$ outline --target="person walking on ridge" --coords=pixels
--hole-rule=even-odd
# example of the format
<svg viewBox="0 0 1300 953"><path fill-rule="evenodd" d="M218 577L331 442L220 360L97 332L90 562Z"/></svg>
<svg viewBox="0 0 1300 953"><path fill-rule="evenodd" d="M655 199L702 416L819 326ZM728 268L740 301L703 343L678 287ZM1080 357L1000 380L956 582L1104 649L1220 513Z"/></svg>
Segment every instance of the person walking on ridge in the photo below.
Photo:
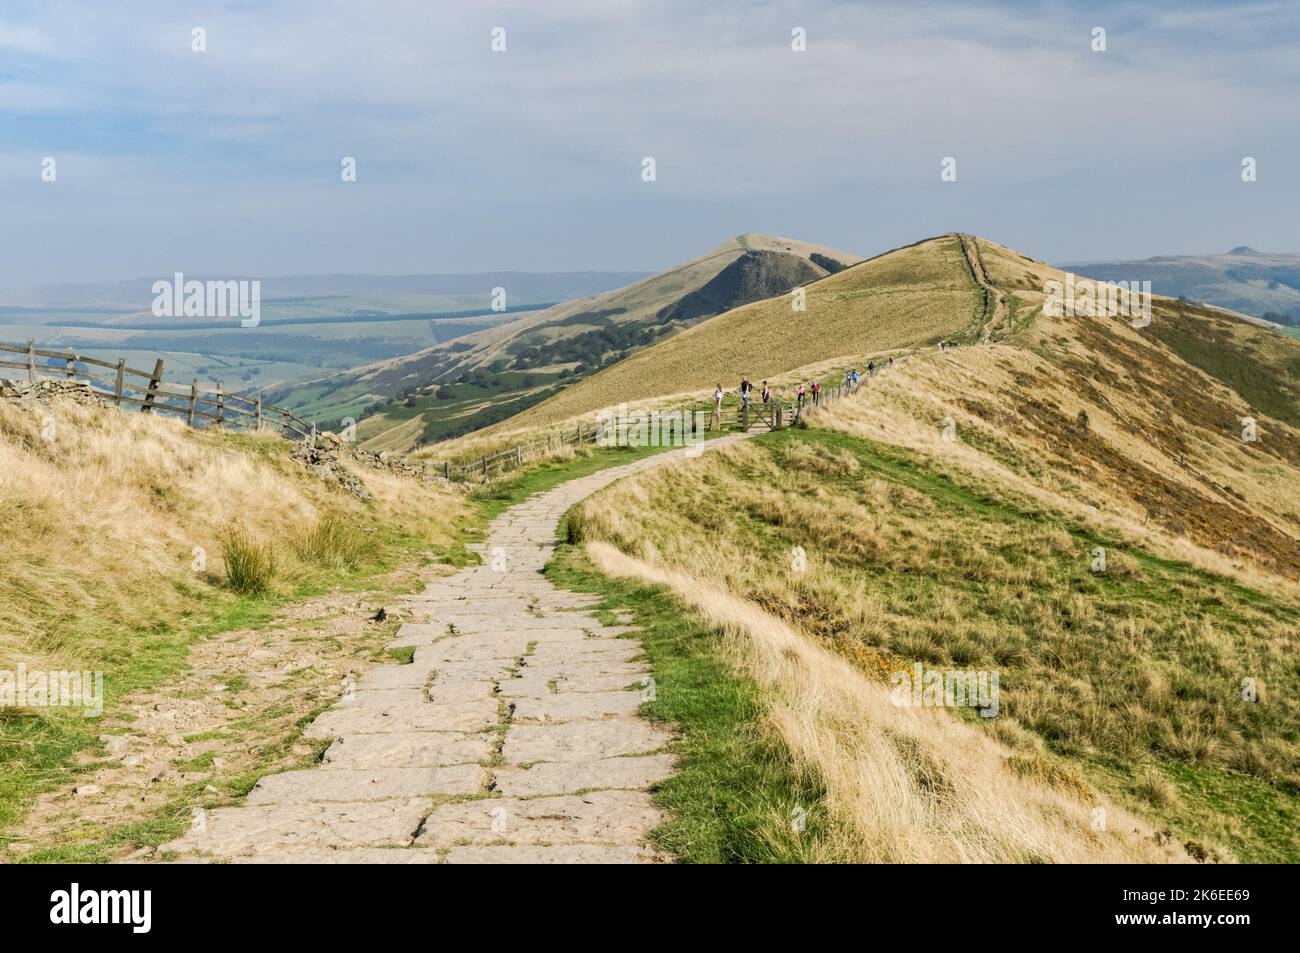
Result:
<svg viewBox="0 0 1300 953"><path fill-rule="evenodd" d="M719 382L715 387L714 396L714 406L708 430L721 429L721 410L724 393L722 386Z"/></svg>

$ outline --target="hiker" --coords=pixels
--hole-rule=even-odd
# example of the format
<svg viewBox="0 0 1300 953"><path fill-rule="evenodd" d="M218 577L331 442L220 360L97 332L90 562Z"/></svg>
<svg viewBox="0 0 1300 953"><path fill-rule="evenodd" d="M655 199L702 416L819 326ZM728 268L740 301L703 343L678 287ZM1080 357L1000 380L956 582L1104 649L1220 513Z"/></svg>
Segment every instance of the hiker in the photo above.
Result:
<svg viewBox="0 0 1300 953"><path fill-rule="evenodd" d="M812 385L813 402L814 406L819 405L819 401L822 390L820 382L814 381Z"/></svg>
<svg viewBox="0 0 1300 953"><path fill-rule="evenodd" d="M873 376L875 372L875 365L873 361L869 361L867 369L869 375Z"/></svg>
<svg viewBox="0 0 1300 953"><path fill-rule="evenodd" d="M894 364L894 359L891 355L888 359L888 366L892 368Z"/></svg>
<svg viewBox="0 0 1300 953"><path fill-rule="evenodd" d="M845 384L846 388L851 388L853 381L853 370L846 370L845 379Z"/></svg>
<svg viewBox="0 0 1300 953"><path fill-rule="evenodd" d="M945 342L941 340L938 346L941 353L945 350Z"/></svg>
<svg viewBox="0 0 1300 953"><path fill-rule="evenodd" d="M859 380L859 375L856 367L852 369L852 385L855 390L858 386Z"/></svg>
<svg viewBox="0 0 1300 953"><path fill-rule="evenodd" d="M800 382L797 392L797 399L798 405L801 409L804 404L806 396L806 385Z"/></svg>
<svg viewBox="0 0 1300 953"><path fill-rule="evenodd" d="M767 381L763 381L761 393L762 400L765 410L770 405L772 394L772 390Z"/></svg>
<svg viewBox="0 0 1300 953"><path fill-rule="evenodd" d="M742 404L745 409L748 409L751 397L753 386L746 375L742 377L739 390L742 400Z"/></svg>
<svg viewBox="0 0 1300 953"><path fill-rule="evenodd" d="M721 429L721 410L724 393L722 386L719 382L715 387L714 396L714 407L708 429Z"/></svg>

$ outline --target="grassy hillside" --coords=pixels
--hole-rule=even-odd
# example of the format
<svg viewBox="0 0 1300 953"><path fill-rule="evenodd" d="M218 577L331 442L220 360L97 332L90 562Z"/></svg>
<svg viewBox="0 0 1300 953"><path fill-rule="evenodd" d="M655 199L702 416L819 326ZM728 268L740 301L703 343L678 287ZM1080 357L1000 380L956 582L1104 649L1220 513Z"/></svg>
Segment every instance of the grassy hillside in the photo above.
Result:
<svg viewBox="0 0 1300 953"><path fill-rule="evenodd" d="M663 586L726 633L734 669L762 685L767 724L823 794L828 836L856 859L1069 859L1170 848L1196 860L1300 861L1300 710L1296 710L1300 612L1300 435L1292 424L1300 344L1249 323L1161 298L1145 330L1118 318L1050 318L1041 314L1043 282L1060 272L999 245L979 242L984 266L1011 311L1000 344L916 352L853 396L808 417L808 425L614 486L578 508L570 534L606 572ZM930 668L999 672L1001 715L984 720L968 709L900 713L886 702L890 675L919 663ZM666 350L709 332L719 335L698 356L739 348L754 324L726 340L729 313L661 347ZM989 833L980 817L989 791L998 791L997 816L1018 821ZM1107 812L1106 836L1088 837L1088 814L1099 805ZM1246 415L1258 420L1258 441L1240 438ZM1033 825L1045 814L1059 819L1050 835ZM820 652L849 665L838 670Z"/></svg>
<svg viewBox="0 0 1300 953"><path fill-rule="evenodd" d="M862 835L858 859L1000 859L1077 859L1056 851L1118 848L1101 837L1086 847L1090 808L1110 799L1160 830L1173 828L1192 853L1249 860L1296 861L1300 748L1294 699L1298 672L1285 660L1296 646L1300 604L1237 585L1019 501L1008 504L926 466L921 456L832 431L796 429L622 485L585 504L572 521L576 539L605 541L662 573L674 571L741 598L749 610L775 619L851 664L865 684L858 691L883 694L890 675L919 661L929 668L999 671L1003 716L986 721L963 709L950 717L990 736L975 762L962 728L918 724L884 704L846 730L827 720L788 738L790 746L808 745L809 766L842 801L826 808ZM1001 817L1038 816L1050 791L1070 822L1032 850L1002 827L991 844L966 841L986 835L972 820L982 790L998 792ZM848 750L882 748L870 779L846 777ZM1236 695L1245 672L1267 685L1268 701L1250 705ZM1100 544L1111 551L1107 573L1090 572L1091 551ZM807 569L791 570L795 546L807 553ZM909 811L925 819L918 829L907 822ZM858 814L871 805L869 828Z"/></svg>
<svg viewBox="0 0 1300 953"><path fill-rule="evenodd" d="M357 417L376 400L363 389L347 392L319 383L322 376L420 351L457 338L516 321L555 302L595 294L639 280L641 273L540 273L500 272L469 275L380 276L350 275L276 277L262 280L261 322L257 328L241 328L238 321L196 317L158 318L151 313L153 279L0 290L0 343L21 344L31 337L41 349L73 349L80 354L112 360L125 355L130 366L150 368L155 357L162 356L170 373L196 376L204 387L221 380L227 392L293 394L295 410L323 424L347 416ZM492 290L506 288L508 312L492 312Z"/></svg>
<svg viewBox="0 0 1300 953"><path fill-rule="evenodd" d="M369 449L412 449L418 444L467 433L505 419L600 369L716 314L816 280L861 260L858 256L810 243L754 234L737 237L692 260L617 290L579 299L395 359L370 364L279 393L289 407L327 394L335 406L349 406L355 416L366 405L375 405L359 431ZM419 427L408 424L413 415L422 418ZM444 387L456 390L458 397L440 393ZM476 401L466 398L477 387Z"/></svg>
<svg viewBox="0 0 1300 953"><path fill-rule="evenodd" d="M621 402L712 388L717 382L732 390L743 373L758 381L842 355L855 357L964 335L970 339L981 314L982 296L969 273L958 237L949 234L880 256L806 286L807 311L796 312L789 294L735 309L612 366L531 409L507 426L564 420Z"/></svg>
<svg viewBox="0 0 1300 953"><path fill-rule="evenodd" d="M177 420L69 404L26 406L0 399L0 534L5 539L0 566L0 670L13 672L20 663L33 671L103 671L106 709L102 720L61 708L0 708L0 832L18 821L38 790L75 776L76 753L94 744L105 724L119 717L123 697L174 680L203 633L225 631L265 621L274 606L340 585L354 585L421 552L451 556L459 550L453 523L468 510L461 495L382 470L354 467L371 496L365 502L290 458L290 445L276 436L191 430ZM233 691L229 719L239 718Z"/></svg>
<svg viewBox="0 0 1300 953"><path fill-rule="evenodd" d="M1198 256L1162 256L1140 261L1087 263L1061 266L1078 274L1105 280L1150 280L1155 294L1210 304L1283 323L1300 324L1300 256L1264 253L1242 246L1220 255Z"/></svg>

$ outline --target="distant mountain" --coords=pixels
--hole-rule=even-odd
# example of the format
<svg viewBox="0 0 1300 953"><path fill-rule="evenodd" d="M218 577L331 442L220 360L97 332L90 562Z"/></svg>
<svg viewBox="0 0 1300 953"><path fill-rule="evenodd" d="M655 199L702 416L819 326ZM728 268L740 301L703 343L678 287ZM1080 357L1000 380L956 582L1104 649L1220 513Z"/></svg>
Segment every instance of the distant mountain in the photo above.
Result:
<svg viewBox="0 0 1300 953"><path fill-rule="evenodd" d="M1242 244L1221 255L1199 256L1159 256L1140 261L1093 262L1061 265L1063 270L1096 279L1114 281L1151 280L1153 293L1217 306L1283 324L1300 325L1300 255L1264 253Z"/></svg>
<svg viewBox="0 0 1300 953"><path fill-rule="evenodd" d="M815 244L757 234L744 233L687 262L615 290L570 301L411 354L281 389L271 399L323 416L338 407L353 408L385 399L390 406L360 422L359 434L369 449L409 450L417 444L470 432L501 420L550 395L559 388L722 312L781 294L798 285L809 284L861 261L860 256Z"/></svg>
<svg viewBox="0 0 1300 953"><path fill-rule="evenodd" d="M185 274L186 280L260 280L262 304L281 317L386 313L437 312L490 307L493 288L505 288L508 306L555 302L601 293L645 277L645 272L602 272L592 271L545 273L501 271L459 274L386 275L354 274L277 276ZM154 296L152 289L155 281L173 279L171 274L117 281L51 285L24 289L0 290L0 323L41 324L72 320L121 324L147 320Z"/></svg>

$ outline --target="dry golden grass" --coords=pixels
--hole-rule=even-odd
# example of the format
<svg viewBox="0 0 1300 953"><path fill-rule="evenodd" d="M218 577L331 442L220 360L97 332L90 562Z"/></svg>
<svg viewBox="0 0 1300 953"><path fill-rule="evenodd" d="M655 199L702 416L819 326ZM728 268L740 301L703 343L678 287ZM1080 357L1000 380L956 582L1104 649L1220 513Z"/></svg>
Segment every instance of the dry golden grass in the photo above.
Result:
<svg viewBox="0 0 1300 953"><path fill-rule="evenodd" d="M222 544L233 526L253 545L274 549L281 575L270 584L284 590L322 564L343 565L353 556L338 552L350 537L391 537L403 532L435 544L449 540L451 521L465 505L461 496L377 470L358 471L374 498L367 504L313 476L288 456L288 444L275 436L194 431L173 419L65 404L36 411L0 401L0 536L5 540L0 566L0 666L19 662L90 669L112 667L151 633L175 632L198 613L225 574ZM44 439L46 415L53 421L53 441Z"/></svg>
<svg viewBox="0 0 1300 953"><path fill-rule="evenodd" d="M978 315L980 297L966 267L956 235L938 237L867 261L807 286L807 312L793 312L788 294L734 309L632 356L582 381L503 424L501 429L562 421L612 405L710 388L719 381L731 388L743 373L757 381L835 359L908 347L969 329Z"/></svg>
<svg viewBox="0 0 1300 953"><path fill-rule="evenodd" d="M606 573L664 586L725 633L729 653L739 673L755 680L766 693L765 726L779 738L802 770L812 772L825 785L830 832L810 860L850 862L1060 862L1145 863L1189 860L1181 848L1159 845L1153 829L1063 776L1013 766L1037 763L942 711L894 707L886 686L868 679L846 661L756 606L693 574L653 565L597 541L586 548L593 561ZM1099 806L1106 811L1105 831L1093 830L1093 810Z"/></svg>
<svg viewBox="0 0 1300 953"><path fill-rule="evenodd" d="M585 313L604 312L615 322L651 322L664 307L706 284L748 250L789 252L807 258L815 252L850 265L863 261L860 256L818 244L772 236L749 234L730 239L700 256L617 290L561 303L527 315L515 321L458 338L420 352L358 368L354 373L359 381L390 380L419 371L435 362L448 362L439 371L443 379L452 379L463 372L489 365L508 354L507 348L526 334L550 341L600 327L600 320L589 324L577 322L538 330L540 325L570 321Z"/></svg>
<svg viewBox="0 0 1300 953"><path fill-rule="evenodd" d="M1272 457L1269 445L1245 443L1224 424L1250 412L1237 396L1164 352L1159 356L1182 374L1125 386L1132 376L1112 358L1118 350L1090 352L1088 366L1104 374L1113 364L1114 381L1104 389L1087 385L1056 355L1005 344L918 355L874 383L868 395L834 405L812 416L816 424L922 453L939 470L962 474L991 494L1034 500L1094 530L1110 530L1153 550L1273 592L1298 593L1300 519L1294 488L1300 480L1300 468L1283 453ZM1179 414L1174 395L1181 387L1184 393L1222 393L1216 420L1208 409ZM1296 443L1296 433L1284 423L1260 418L1272 446ZM1067 342L1076 329L1041 317L1036 333ZM943 441L940 428L945 417L955 422L957 440ZM1075 424L1079 410L1085 410L1090 424L1084 433ZM1144 338L1129 345L1154 352L1160 347ZM1119 336L1136 333L1119 327Z"/></svg>

